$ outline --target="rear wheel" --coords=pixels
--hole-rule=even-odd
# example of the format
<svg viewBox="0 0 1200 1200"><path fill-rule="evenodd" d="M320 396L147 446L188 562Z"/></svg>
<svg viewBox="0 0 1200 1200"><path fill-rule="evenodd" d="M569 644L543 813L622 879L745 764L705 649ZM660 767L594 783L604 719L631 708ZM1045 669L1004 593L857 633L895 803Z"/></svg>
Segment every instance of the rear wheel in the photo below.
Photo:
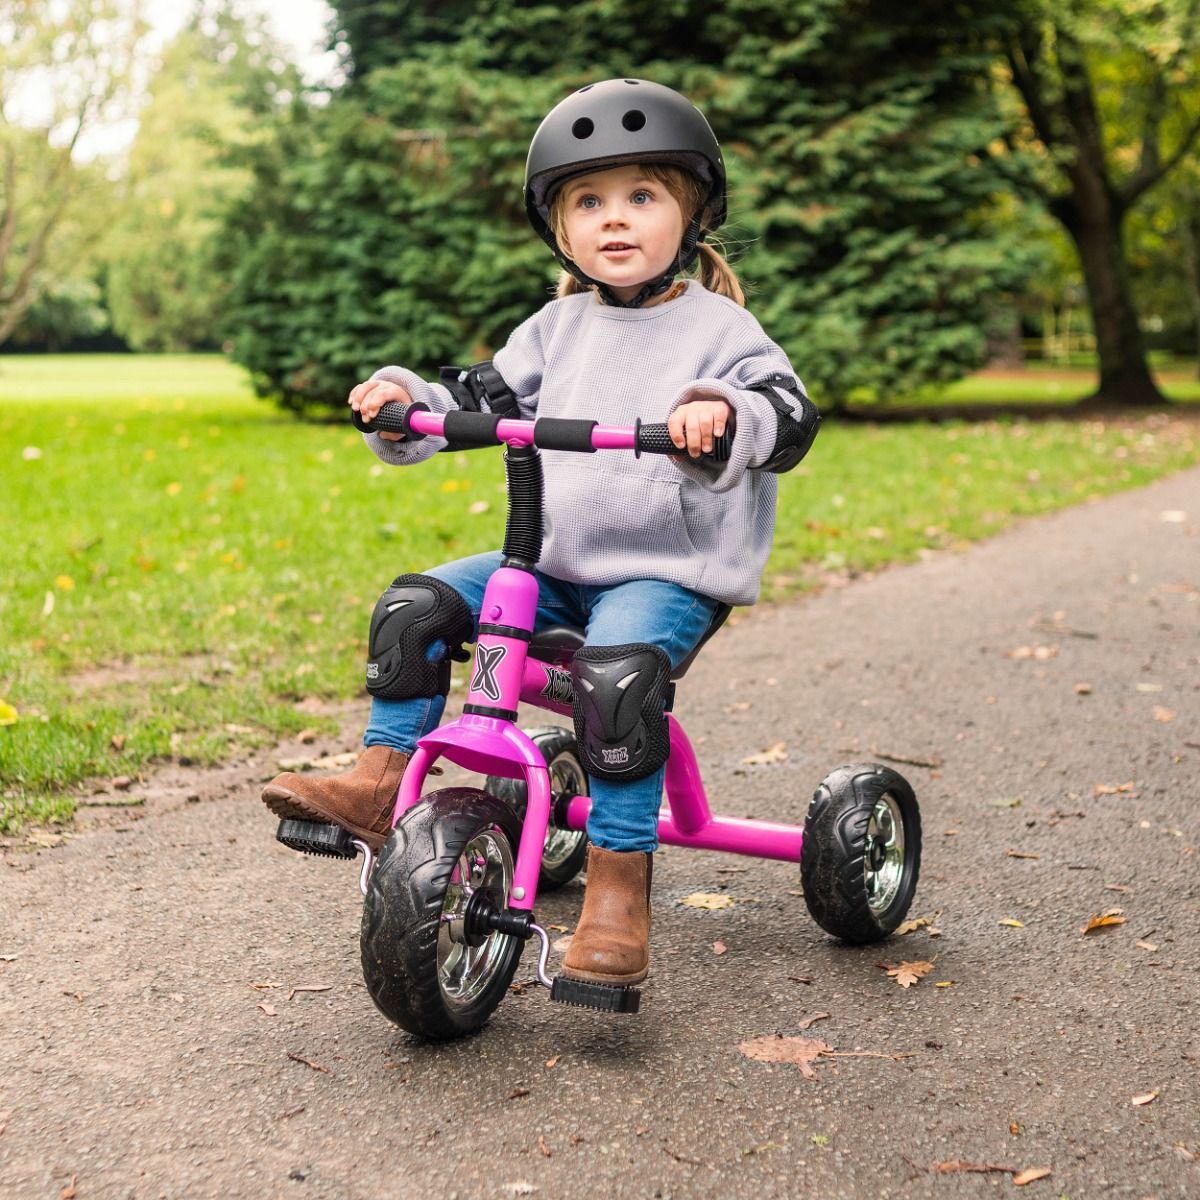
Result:
<svg viewBox="0 0 1200 1200"><path fill-rule="evenodd" d="M496 910L505 909L511 889L519 825L509 805L477 789L455 788L435 792L406 812L385 843L369 882L363 912L360 943L364 979L375 1004L387 1018L410 1032L432 1039L449 1039L475 1031L482 1026L508 990L524 944L521 939L494 932L482 936L469 930L467 906L486 897Z"/></svg>
<svg viewBox="0 0 1200 1200"><path fill-rule="evenodd" d="M552 804L563 796L588 795L588 781L579 756L573 731L560 727L548 727L526 731L545 759L550 777ZM554 824L552 807L550 823L547 828L539 874L539 892L554 890L563 886L578 874L586 862L588 839L585 831L561 828ZM527 786L524 780L488 777L486 787L488 792L506 801L523 822L527 808Z"/></svg>
<svg viewBox="0 0 1200 1200"><path fill-rule="evenodd" d="M822 928L845 941L859 945L884 939L902 922L910 906L919 875L921 836L919 808L911 785L897 772L883 765L867 763L838 768L825 779L815 793L805 822L801 859L802 886L809 912Z"/></svg>

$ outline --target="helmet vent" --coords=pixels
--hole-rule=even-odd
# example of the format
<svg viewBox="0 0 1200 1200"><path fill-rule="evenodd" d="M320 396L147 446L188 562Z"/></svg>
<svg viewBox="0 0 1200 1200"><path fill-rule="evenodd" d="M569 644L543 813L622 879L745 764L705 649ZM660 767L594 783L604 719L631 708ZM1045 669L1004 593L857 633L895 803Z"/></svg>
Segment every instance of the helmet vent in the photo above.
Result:
<svg viewBox="0 0 1200 1200"><path fill-rule="evenodd" d="M626 112L622 118L622 125L627 131L636 132L642 129L646 123L646 118L644 112L634 109Z"/></svg>
<svg viewBox="0 0 1200 1200"><path fill-rule="evenodd" d="M591 136L594 131L594 124L591 119L584 117L576 120L572 126L572 133L578 139L583 140Z"/></svg>

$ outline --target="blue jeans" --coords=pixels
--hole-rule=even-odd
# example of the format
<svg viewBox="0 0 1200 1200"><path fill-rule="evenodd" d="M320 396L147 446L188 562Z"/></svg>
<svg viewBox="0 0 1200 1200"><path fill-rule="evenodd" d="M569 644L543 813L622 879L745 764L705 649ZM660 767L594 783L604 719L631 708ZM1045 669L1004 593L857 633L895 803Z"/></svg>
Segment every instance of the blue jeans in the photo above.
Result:
<svg viewBox="0 0 1200 1200"><path fill-rule="evenodd" d="M547 626L565 624L584 629L588 646L610 646L644 642L663 649L674 668L695 648L708 626L719 603L676 584L646 578L605 586L573 584L535 571L540 588L534 632ZM653 851L657 846L657 824L665 770L661 767L653 776L623 783L591 779L592 808L588 824L588 836L596 846L613 851ZM445 708L445 696L398 701L373 699L364 745L384 745L411 753L418 739L438 726ZM426 572L453 587L465 599L477 627L486 583L502 560L498 551L457 560ZM433 657L445 657L445 645Z"/></svg>

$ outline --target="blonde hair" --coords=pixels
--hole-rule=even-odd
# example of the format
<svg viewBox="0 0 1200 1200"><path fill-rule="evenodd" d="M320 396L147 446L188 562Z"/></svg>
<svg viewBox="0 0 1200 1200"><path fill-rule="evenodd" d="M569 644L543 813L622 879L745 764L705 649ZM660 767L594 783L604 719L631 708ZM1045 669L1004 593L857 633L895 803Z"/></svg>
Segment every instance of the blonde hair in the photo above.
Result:
<svg viewBox="0 0 1200 1200"><path fill-rule="evenodd" d="M669 164L645 163L637 164L647 177L663 185L680 207L686 224L695 216L699 216L702 232L712 219L712 211L705 207L708 188L691 172ZM743 290L733 270L717 246L706 240L698 245L699 254L694 268L695 276L706 289L729 298L739 305L745 307ZM560 188L552 200L549 223L559 245L566 252L566 221L565 188ZM559 298L591 290L564 269L558 279L556 293Z"/></svg>

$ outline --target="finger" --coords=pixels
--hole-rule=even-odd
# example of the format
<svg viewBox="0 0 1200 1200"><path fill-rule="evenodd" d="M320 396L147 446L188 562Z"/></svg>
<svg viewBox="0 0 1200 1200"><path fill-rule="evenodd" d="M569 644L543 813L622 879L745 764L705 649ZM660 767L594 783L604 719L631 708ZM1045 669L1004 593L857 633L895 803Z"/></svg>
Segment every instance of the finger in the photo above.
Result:
<svg viewBox="0 0 1200 1200"><path fill-rule="evenodd" d="M689 455L694 458L698 457L702 449L702 433L697 418L688 422L687 433L687 443Z"/></svg>
<svg viewBox="0 0 1200 1200"><path fill-rule="evenodd" d="M673 444L680 449L686 448L686 438L683 431L684 427L685 415L683 409L678 409L669 416L668 423L668 432Z"/></svg>
<svg viewBox="0 0 1200 1200"><path fill-rule="evenodd" d="M379 431L378 435L382 440L395 441L400 441L404 440L404 435L398 432L384 431Z"/></svg>

